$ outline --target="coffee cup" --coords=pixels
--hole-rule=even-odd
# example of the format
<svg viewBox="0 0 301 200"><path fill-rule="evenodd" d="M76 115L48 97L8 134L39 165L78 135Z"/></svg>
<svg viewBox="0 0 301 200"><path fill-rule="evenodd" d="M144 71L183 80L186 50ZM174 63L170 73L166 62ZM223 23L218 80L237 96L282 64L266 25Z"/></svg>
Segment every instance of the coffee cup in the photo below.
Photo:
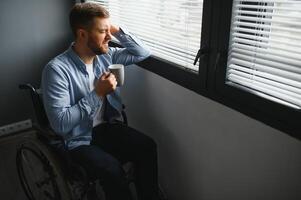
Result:
<svg viewBox="0 0 301 200"><path fill-rule="evenodd" d="M109 66L108 67L108 68L112 74L114 74L115 77L117 82L117 86L122 86L124 83L124 65L120 64L113 64Z"/></svg>

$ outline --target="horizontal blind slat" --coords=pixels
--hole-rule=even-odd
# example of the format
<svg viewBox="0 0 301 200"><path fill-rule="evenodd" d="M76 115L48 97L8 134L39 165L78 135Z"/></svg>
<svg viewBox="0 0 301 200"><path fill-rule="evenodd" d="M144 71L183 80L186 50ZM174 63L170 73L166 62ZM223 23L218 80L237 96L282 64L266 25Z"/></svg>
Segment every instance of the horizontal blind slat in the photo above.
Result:
<svg viewBox="0 0 301 200"><path fill-rule="evenodd" d="M271 27L270 25L261 24L257 23L244 22L238 21L234 21L234 25L237 25L250 27L260 29L265 29L276 30L292 32L299 33L297 34L301 33L301 30L299 29L290 28L278 26L277 24L277 26L275 25Z"/></svg>
<svg viewBox="0 0 301 200"><path fill-rule="evenodd" d="M240 43L244 44L258 47L271 48L275 46L279 49L287 49L289 47L292 49L288 50L291 52L300 53L300 48L296 47L293 47L288 44L278 45L280 47L277 47L277 43L267 43L255 41L250 40L236 37L232 38L231 39L232 42Z"/></svg>
<svg viewBox="0 0 301 200"><path fill-rule="evenodd" d="M269 73L256 70L251 69L249 68L243 67L235 64L230 64L228 67L229 69L233 69L241 71L258 76L268 79L277 81L277 82L281 83L294 87L301 89L301 82L296 81L286 78Z"/></svg>
<svg viewBox="0 0 301 200"><path fill-rule="evenodd" d="M259 60L256 59L260 59L271 61L271 64L275 62L279 63L279 65L283 64L287 64L291 66L295 66L297 67L291 67L290 69L295 71L293 72L296 72L300 70L301 72L301 68L297 66L300 66L301 66L301 60L300 60L289 58L284 57L261 52L260 51L256 52L257 51L251 51L243 49L237 48L235 48L231 49L231 51L234 55L234 52L241 55L251 57L255 63L256 62Z"/></svg>
<svg viewBox="0 0 301 200"><path fill-rule="evenodd" d="M156 51L156 49L159 49L167 53L169 53L176 57L182 58L181 57L188 59L190 59L192 62L190 63L193 63L193 61L195 57L194 55L189 55L184 53L186 52L180 52L176 50L178 49L174 49L163 47L158 45L154 45L150 43L148 43L148 44L153 51Z"/></svg>
<svg viewBox="0 0 301 200"><path fill-rule="evenodd" d="M241 66L245 66L254 70L258 70L264 72L270 73L281 77L286 78L297 81L301 81L301 75L296 73L290 72L284 69L275 68L270 66L260 64L251 62L252 61L244 60L238 56L236 57L238 58L232 57L230 58L228 62L228 65L232 64L236 64Z"/></svg>
<svg viewBox="0 0 301 200"><path fill-rule="evenodd" d="M301 104L301 100L298 98L297 98L284 94L282 90L278 88L261 83L259 83L255 81L251 83L248 81L250 80L239 76L233 75L229 76L229 80L240 84L265 93L272 96L276 97L280 99L291 103L299 106L300 108Z"/></svg>
<svg viewBox="0 0 301 200"><path fill-rule="evenodd" d="M257 36L246 34L244 34L235 32L233 33L232 34L232 38L237 39L235 38L245 39L249 39L254 40L250 42L259 43L279 43L290 46L290 47L293 46L296 48L301 49L301 45L295 42L301 42L301 38L293 41L287 41L276 38L276 39L259 36Z"/></svg>
<svg viewBox="0 0 301 200"><path fill-rule="evenodd" d="M271 54L269 55L279 56L279 59L283 58L281 57L294 59L298 60L301 60L300 54L298 53L294 53L282 50L276 49L265 49L260 47L248 45L243 44L239 43L233 43L230 47L230 49L231 51L236 49L240 49L247 50L253 52L265 54Z"/></svg>
<svg viewBox="0 0 301 200"><path fill-rule="evenodd" d="M282 0L234 0L237 4L237 2L242 3L247 2L247 3L251 2L258 3L258 2L265 3L284 3L282 2L288 3L301 4L300 0L299 2L295 0L284 0L286 1Z"/></svg>
<svg viewBox="0 0 301 200"><path fill-rule="evenodd" d="M257 64L271 68L278 69L283 70L281 71L286 71L287 73L291 73L297 75L301 75L300 70L301 72L301 68L298 66L294 66L285 64L272 61L259 58L245 55L233 52L232 51L230 58L238 58L238 59L246 61L250 63Z"/></svg>
<svg viewBox="0 0 301 200"><path fill-rule="evenodd" d="M267 79L259 76L255 76L254 74L246 73L238 70L232 69L231 68L228 72L230 76L232 74L246 78L251 81L256 81L259 83L263 83L283 90L282 93L293 97L296 98L300 98L301 100L301 90L295 87L290 86L276 81Z"/></svg>
<svg viewBox="0 0 301 200"><path fill-rule="evenodd" d="M160 34L160 37L168 37L172 36L173 37L169 39L178 38L176 39L181 39L185 38L186 40L189 39L193 39L194 41L198 41L200 37L200 34L198 31L182 30L180 30L178 31L171 28L166 28L159 25L155 26L157 25L150 24L145 28L141 29L140 27L145 23L140 22L132 23L130 26L129 23L131 21L124 19L121 22L120 20L121 25L125 24L125 26L132 30L130 31L134 33L139 32L143 32L149 34L153 33L156 34ZM166 31L173 31L166 35L162 34ZM199 36L199 37L197 37L195 36Z"/></svg>
<svg viewBox="0 0 301 200"><path fill-rule="evenodd" d="M238 14L241 15L245 15L256 16L273 17L290 18L297 20L295 19L301 19L301 16L291 15L288 13L284 13L278 14L280 13L274 13L266 12L264 13L256 11L242 10L234 10L234 13L238 15Z"/></svg>
<svg viewBox="0 0 301 200"><path fill-rule="evenodd" d="M248 8L252 9L267 10L274 10L291 11L301 11L301 8L299 7L293 7L295 8L287 7L277 7L273 6L261 5L250 5L238 4L235 9ZM264 3L266 2L262 2L260 3Z"/></svg>
<svg viewBox="0 0 301 200"><path fill-rule="evenodd" d="M234 19L235 20L239 21L243 20L248 21L255 21L257 23L269 22L269 23L273 22L274 23L280 23L285 25L300 26L301 26L298 20L294 19L294 21L290 21L282 20L278 18L277 20L273 19L265 18L261 17L257 17L245 16L237 15L239 16L235 16Z"/></svg>
<svg viewBox="0 0 301 200"><path fill-rule="evenodd" d="M296 40L301 38L299 37L301 36L293 34L289 34L286 32L282 33L284 32L276 33L278 32L272 32L269 30L263 30L255 29L245 28L238 26L234 26L232 30L234 32L243 32L249 34L259 35L266 36L274 36L280 38Z"/></svg>

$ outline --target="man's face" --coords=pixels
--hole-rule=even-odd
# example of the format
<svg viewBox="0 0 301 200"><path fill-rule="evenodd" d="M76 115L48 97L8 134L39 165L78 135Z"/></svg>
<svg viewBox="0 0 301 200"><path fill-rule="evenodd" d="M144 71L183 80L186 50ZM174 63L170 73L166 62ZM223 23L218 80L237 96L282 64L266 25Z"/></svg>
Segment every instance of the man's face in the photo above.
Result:
<svg viewBox="0 0 301 200"><path fill-rule="evenodd" d="M108 44L108 43L112 38L112 36L110 32L110 23L108 18L103 18L95 17L92 25L88 31L88 35L87 42L86 44L89 49L97 55L103 54L107 53L109 49Z"/></svg>

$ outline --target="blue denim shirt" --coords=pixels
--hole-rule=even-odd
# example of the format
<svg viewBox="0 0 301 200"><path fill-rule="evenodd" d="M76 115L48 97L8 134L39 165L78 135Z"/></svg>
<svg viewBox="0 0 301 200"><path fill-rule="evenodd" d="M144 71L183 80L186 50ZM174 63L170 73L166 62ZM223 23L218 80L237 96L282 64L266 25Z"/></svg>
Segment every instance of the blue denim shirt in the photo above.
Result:
<svg viewBox="0 0 301 200"><path fill-rule="evenodd" d="M92 138L93 119L97 109L103 105L102 99L98 96L94 90L90 92L89 83L89 77L84 63L74 51L71 44L68 50L59 55L50 61L45 67L43 71L41 87L43 92L43 100L45 109L50 122L51 127L55 132L63 137L69 150L81 145L89 145ZM104 71L108 71L108 66L112 64L118 64L129 65L141 61L150 56L150 52L144 44L132 34L128 33L125 29L121 29L118 33L114 34L124 48L114 48L110 47L108 54L99 55L93 60L95 78L100 77ZM120 94L120 88L107 95L107 100L116 110L121 111L122 105Z"/></svg>

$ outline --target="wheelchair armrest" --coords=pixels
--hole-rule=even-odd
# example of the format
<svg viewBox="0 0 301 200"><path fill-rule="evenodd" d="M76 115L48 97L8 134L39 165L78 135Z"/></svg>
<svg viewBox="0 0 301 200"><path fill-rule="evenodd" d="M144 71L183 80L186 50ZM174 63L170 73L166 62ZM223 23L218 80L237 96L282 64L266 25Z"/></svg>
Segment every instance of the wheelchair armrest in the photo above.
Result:
<svg viewBox="0 0 301 200"><path fill-rule="evenodd" d="M49 128L42 128L39 126L35 124L33 125L36 130L38 130L38 137L42 140L51 145L51 144L56 143L60 143L64 149L65 150L67 150L67 146L65 142L65 141L62 136L58 135L52 130Z"/></svg>
<svg viewBox="0 0 301 200"><path fill-rule="evenodd" d="M19 89L23 89L21 90L27 89L31 90L33 92L37 91L35 89L31 84L27 83L28 84L21 84L19 85Z"/></svg>

